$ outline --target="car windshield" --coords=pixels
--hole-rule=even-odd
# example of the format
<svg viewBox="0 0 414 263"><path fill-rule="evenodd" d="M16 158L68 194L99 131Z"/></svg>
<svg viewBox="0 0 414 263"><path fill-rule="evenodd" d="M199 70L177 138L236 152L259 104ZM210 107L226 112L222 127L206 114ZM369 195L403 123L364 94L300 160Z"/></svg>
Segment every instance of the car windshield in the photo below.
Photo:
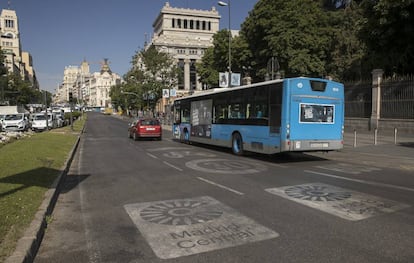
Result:
<svg viewBox="0 0 414 263"><path fill-rule="evenodd" d="M42 115L35 115L33 119L36 120L45 120L46 119L44 114L40 114Z"/></svg>
<svg viewBox="0 0 414 263"><path fill-rule="evenodd" d="M141 125L148 125L152 126L159 125L159 124L158 120L142 120L141 123Z"/></svg>
<svg viewBox="0 0 414 263"><path fill-rule="evenodd" d="M9 114L5 116L5 120L19 120L23 119L23 114Z"/></svg>

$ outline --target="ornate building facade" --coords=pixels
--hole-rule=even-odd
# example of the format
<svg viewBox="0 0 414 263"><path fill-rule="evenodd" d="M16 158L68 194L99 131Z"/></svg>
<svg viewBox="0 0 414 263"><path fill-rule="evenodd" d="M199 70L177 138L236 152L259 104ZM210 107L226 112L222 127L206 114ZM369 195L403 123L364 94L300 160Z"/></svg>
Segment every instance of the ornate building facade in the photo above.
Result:
<svg viewBox="0 0 414 263"><path fill-rule="evenodd" d="M20 75L23 80L29 81L32 85L32 87L38 89L39 86L33 66L32 58L29 52L25 52L21 50L20 34L17 14L16 14L15 10L7 9L3 9L0 14L0 47L3 52L5 56L4 63L9 72L18 75Z"/></svg>
<svg viewBox="0 0 414 263"><path fill-rule="evenodd" d="M73 98L76 98L76 102L81 105L92 107L111 107L110 88L121 83L121 77L117 74L112 72L109 66L109 62L106 58L101 64L101 68L100 72L90 73L89 63L85 60L78 66L71 66L65 67L63 81L55 93L54 102L56 104L66 104L69 100L69 93L71 93Z"/></svg>
<svg viewBox="0 0 414 263"><path fill-rule="evenodd" d="M153 24L153 36L150 44L156 46L159 50L170 54L175 60L183 75L178 79L182 80L178 83L177 92L178 96L186 95L195 91L203 89L196 72L196 63L200 61L206 49L213 45L213 35L218 32L220 16L218 12L213 6L211 10L200 10L184 8L179 8L171 7L167 1Z"/></svg>

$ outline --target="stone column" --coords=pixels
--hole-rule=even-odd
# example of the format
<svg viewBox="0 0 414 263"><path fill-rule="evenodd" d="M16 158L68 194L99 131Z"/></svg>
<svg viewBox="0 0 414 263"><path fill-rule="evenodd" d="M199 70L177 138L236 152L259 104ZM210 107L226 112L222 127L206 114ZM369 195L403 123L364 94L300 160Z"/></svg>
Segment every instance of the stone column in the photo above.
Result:
<svg viewBox="0 0 414 263"><path fill-rule="evenodd" d="M189 91L190 91L190 61L189 59L185 59L184 62L184 90Z"/></svg>
<svg viewBox="0 0 414 263"><path fill-rule="evenodd" d="M370 129L373 130L378 128L378 124L380 117L381 95L381 84L383 77L383 73L384 73L382 69L374 69L372 72L372 108L370 120Z"/></svg>

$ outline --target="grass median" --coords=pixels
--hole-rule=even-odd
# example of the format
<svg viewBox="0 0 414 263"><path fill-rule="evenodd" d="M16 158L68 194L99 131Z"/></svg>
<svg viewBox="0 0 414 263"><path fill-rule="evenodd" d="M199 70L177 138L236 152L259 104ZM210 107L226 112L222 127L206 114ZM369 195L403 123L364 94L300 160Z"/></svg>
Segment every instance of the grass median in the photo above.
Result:
<svg viewBox="0 0 414 263"><path fill-rule="evenodd" d="M3 262L14 250L17 242L31 222L44 198L45 193L52 185L54 181L62 171L64 165L81 131L86 120L86 114L85 117L74 122L72 131L70 126L52 130L47 132L37 133L19 140L14 141L0 147L0 262Z"/></svg>

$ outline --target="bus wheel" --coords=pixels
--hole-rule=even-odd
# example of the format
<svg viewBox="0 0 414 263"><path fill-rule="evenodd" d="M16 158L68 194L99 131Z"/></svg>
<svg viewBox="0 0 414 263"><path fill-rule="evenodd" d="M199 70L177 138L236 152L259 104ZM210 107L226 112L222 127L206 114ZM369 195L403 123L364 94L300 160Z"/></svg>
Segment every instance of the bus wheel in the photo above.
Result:
<svg viewBox="0 0 414 263"><path fill-rule="evenodd" d="M235 155L243 155L244 152L243 147L243 143L241 135L238 133L234 133L232 137L232 150Z"/></svg>

